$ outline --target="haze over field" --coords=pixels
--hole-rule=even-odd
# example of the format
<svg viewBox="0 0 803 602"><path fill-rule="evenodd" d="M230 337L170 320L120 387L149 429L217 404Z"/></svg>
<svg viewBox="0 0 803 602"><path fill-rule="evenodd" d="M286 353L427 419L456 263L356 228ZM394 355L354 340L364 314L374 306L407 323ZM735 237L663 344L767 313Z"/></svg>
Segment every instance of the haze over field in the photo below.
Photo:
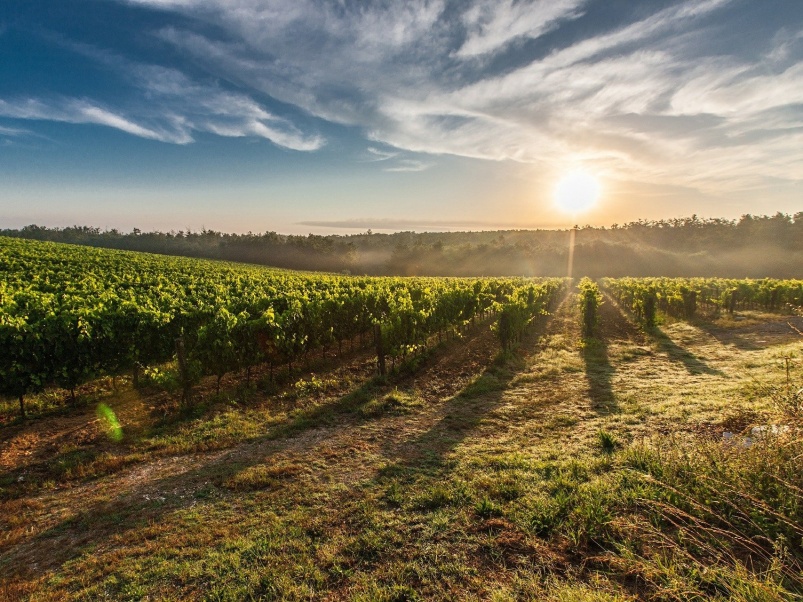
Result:
<svg viewBox="0 0 803 602"><path fill-rule="evenodd" d="M88 223L102 228L201 229L284 233L566 227L577 221L597 225L686 216L737 218L743 214L798 213L803 185L803 3L794 0L612 1L595 0L493 1L417 0L403 3L296 0L62 0L4 0L0 9L0 228L16 228L32 223L54 226ZM563 177L579 169L599 183L599 202L578 218L554 206L554 190Z"/></svg>

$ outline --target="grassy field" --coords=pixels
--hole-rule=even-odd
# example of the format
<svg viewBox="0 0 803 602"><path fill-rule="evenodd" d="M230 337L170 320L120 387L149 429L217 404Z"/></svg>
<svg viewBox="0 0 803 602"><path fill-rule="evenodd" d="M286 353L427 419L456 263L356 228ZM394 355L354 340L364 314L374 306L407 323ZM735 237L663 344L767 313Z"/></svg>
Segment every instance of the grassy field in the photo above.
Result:
<svg viewBox="0 0 803 602"><path fill-rule="evenodd" d="M515 353L502 356L487 323L439 346L413 369L379 380L370 354L355 350L340 361L320 362L280 387L266 382L249 391L232 377L218 396L210 382L193 414L177 417L166 394L98 381L84 391L84 405L66 410L52 394L30 404L33 420L6 421L0 432L0 599L7 600L540 600L790 600L803 596L803 494L800 386L803 339L788 323L803 331L802 319L755 313L688 323L667 321L645 334L609 299L604 299L596 338L583 340L575 297L570 295L552 315L540 319ZM97 407L110 406L123 432L120 439L114 425ZM11 401L1 411L11 417L17 409Z"/></svg>

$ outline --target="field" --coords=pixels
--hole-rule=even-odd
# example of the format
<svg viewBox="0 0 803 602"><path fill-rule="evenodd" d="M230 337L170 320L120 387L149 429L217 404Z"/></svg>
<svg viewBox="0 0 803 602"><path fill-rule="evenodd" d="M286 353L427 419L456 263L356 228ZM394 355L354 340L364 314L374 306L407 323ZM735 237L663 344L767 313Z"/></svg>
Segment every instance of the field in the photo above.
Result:
<svg viewBox="0 0 803 602"><path fill-rule="evenodd" d="M418 333L409 341L382 325L396 369L378 376L376 350L359 329L305 349L290 349L274 363L230 364L218 375L209 357L192 351L199 343L188 340L191 356L211 363L191 384L192 403L182 402L181 391L165 384L177 368L167 352L135 388L129 370L135 356L121 358L115 379L85 367L72 392L43 383L26 389L27 418L19 419L16 395L0 404L0 600L249 600L791 600L803 596L803 513L801 361L803 320L777 301L770 312L759 302L728 308L731 296L703 301L695 315L681 320L659 297L654 323L644 324L644 297L612 294L615 281L602 289L601 304L587 325L578 289L553 282L541 304L533 291L547 282L499 281L487 305L475 304L436 321L437 302L417 318ZM501 316L527 310L526 325L500 344ZM475 291L473 284L454 282L448 291ZM164 318L167 338L177 334Z"/></svg>

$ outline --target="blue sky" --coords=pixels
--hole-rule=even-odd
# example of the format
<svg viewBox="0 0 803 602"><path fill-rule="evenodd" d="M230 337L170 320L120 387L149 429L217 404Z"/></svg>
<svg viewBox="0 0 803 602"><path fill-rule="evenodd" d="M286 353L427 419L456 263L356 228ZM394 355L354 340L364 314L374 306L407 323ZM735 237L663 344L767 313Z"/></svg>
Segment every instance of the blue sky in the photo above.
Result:
<svg viewBox="0 0 803 602"><path fill-rule="evenodd" d="M88 224L103 227L158 229L209 228L228 231L343 232L372 228L429 230L564 226L571 220L598 225L688 215L736 217L745 214L803 211L803 3L799 0L639 0L361 0L4 0L0 5L0 226ZM596 175L604 191L597 207L580 217L557 212L551 196L561 174L578 167Z"/></svg>

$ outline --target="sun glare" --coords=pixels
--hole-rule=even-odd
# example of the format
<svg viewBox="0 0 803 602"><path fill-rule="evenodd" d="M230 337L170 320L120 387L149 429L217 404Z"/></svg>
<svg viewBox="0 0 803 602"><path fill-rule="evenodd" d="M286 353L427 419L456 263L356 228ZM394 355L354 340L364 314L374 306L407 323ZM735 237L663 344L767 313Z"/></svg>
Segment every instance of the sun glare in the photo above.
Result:
<svg viewBox="0 0 803 602"><path fill-rule="evenodd" d="M564 175L558 183L555 189L555 203L563 212L574 214L586 211L595 205L600 195L600 186L596 177L583 170L574 170Z"/></svg>

